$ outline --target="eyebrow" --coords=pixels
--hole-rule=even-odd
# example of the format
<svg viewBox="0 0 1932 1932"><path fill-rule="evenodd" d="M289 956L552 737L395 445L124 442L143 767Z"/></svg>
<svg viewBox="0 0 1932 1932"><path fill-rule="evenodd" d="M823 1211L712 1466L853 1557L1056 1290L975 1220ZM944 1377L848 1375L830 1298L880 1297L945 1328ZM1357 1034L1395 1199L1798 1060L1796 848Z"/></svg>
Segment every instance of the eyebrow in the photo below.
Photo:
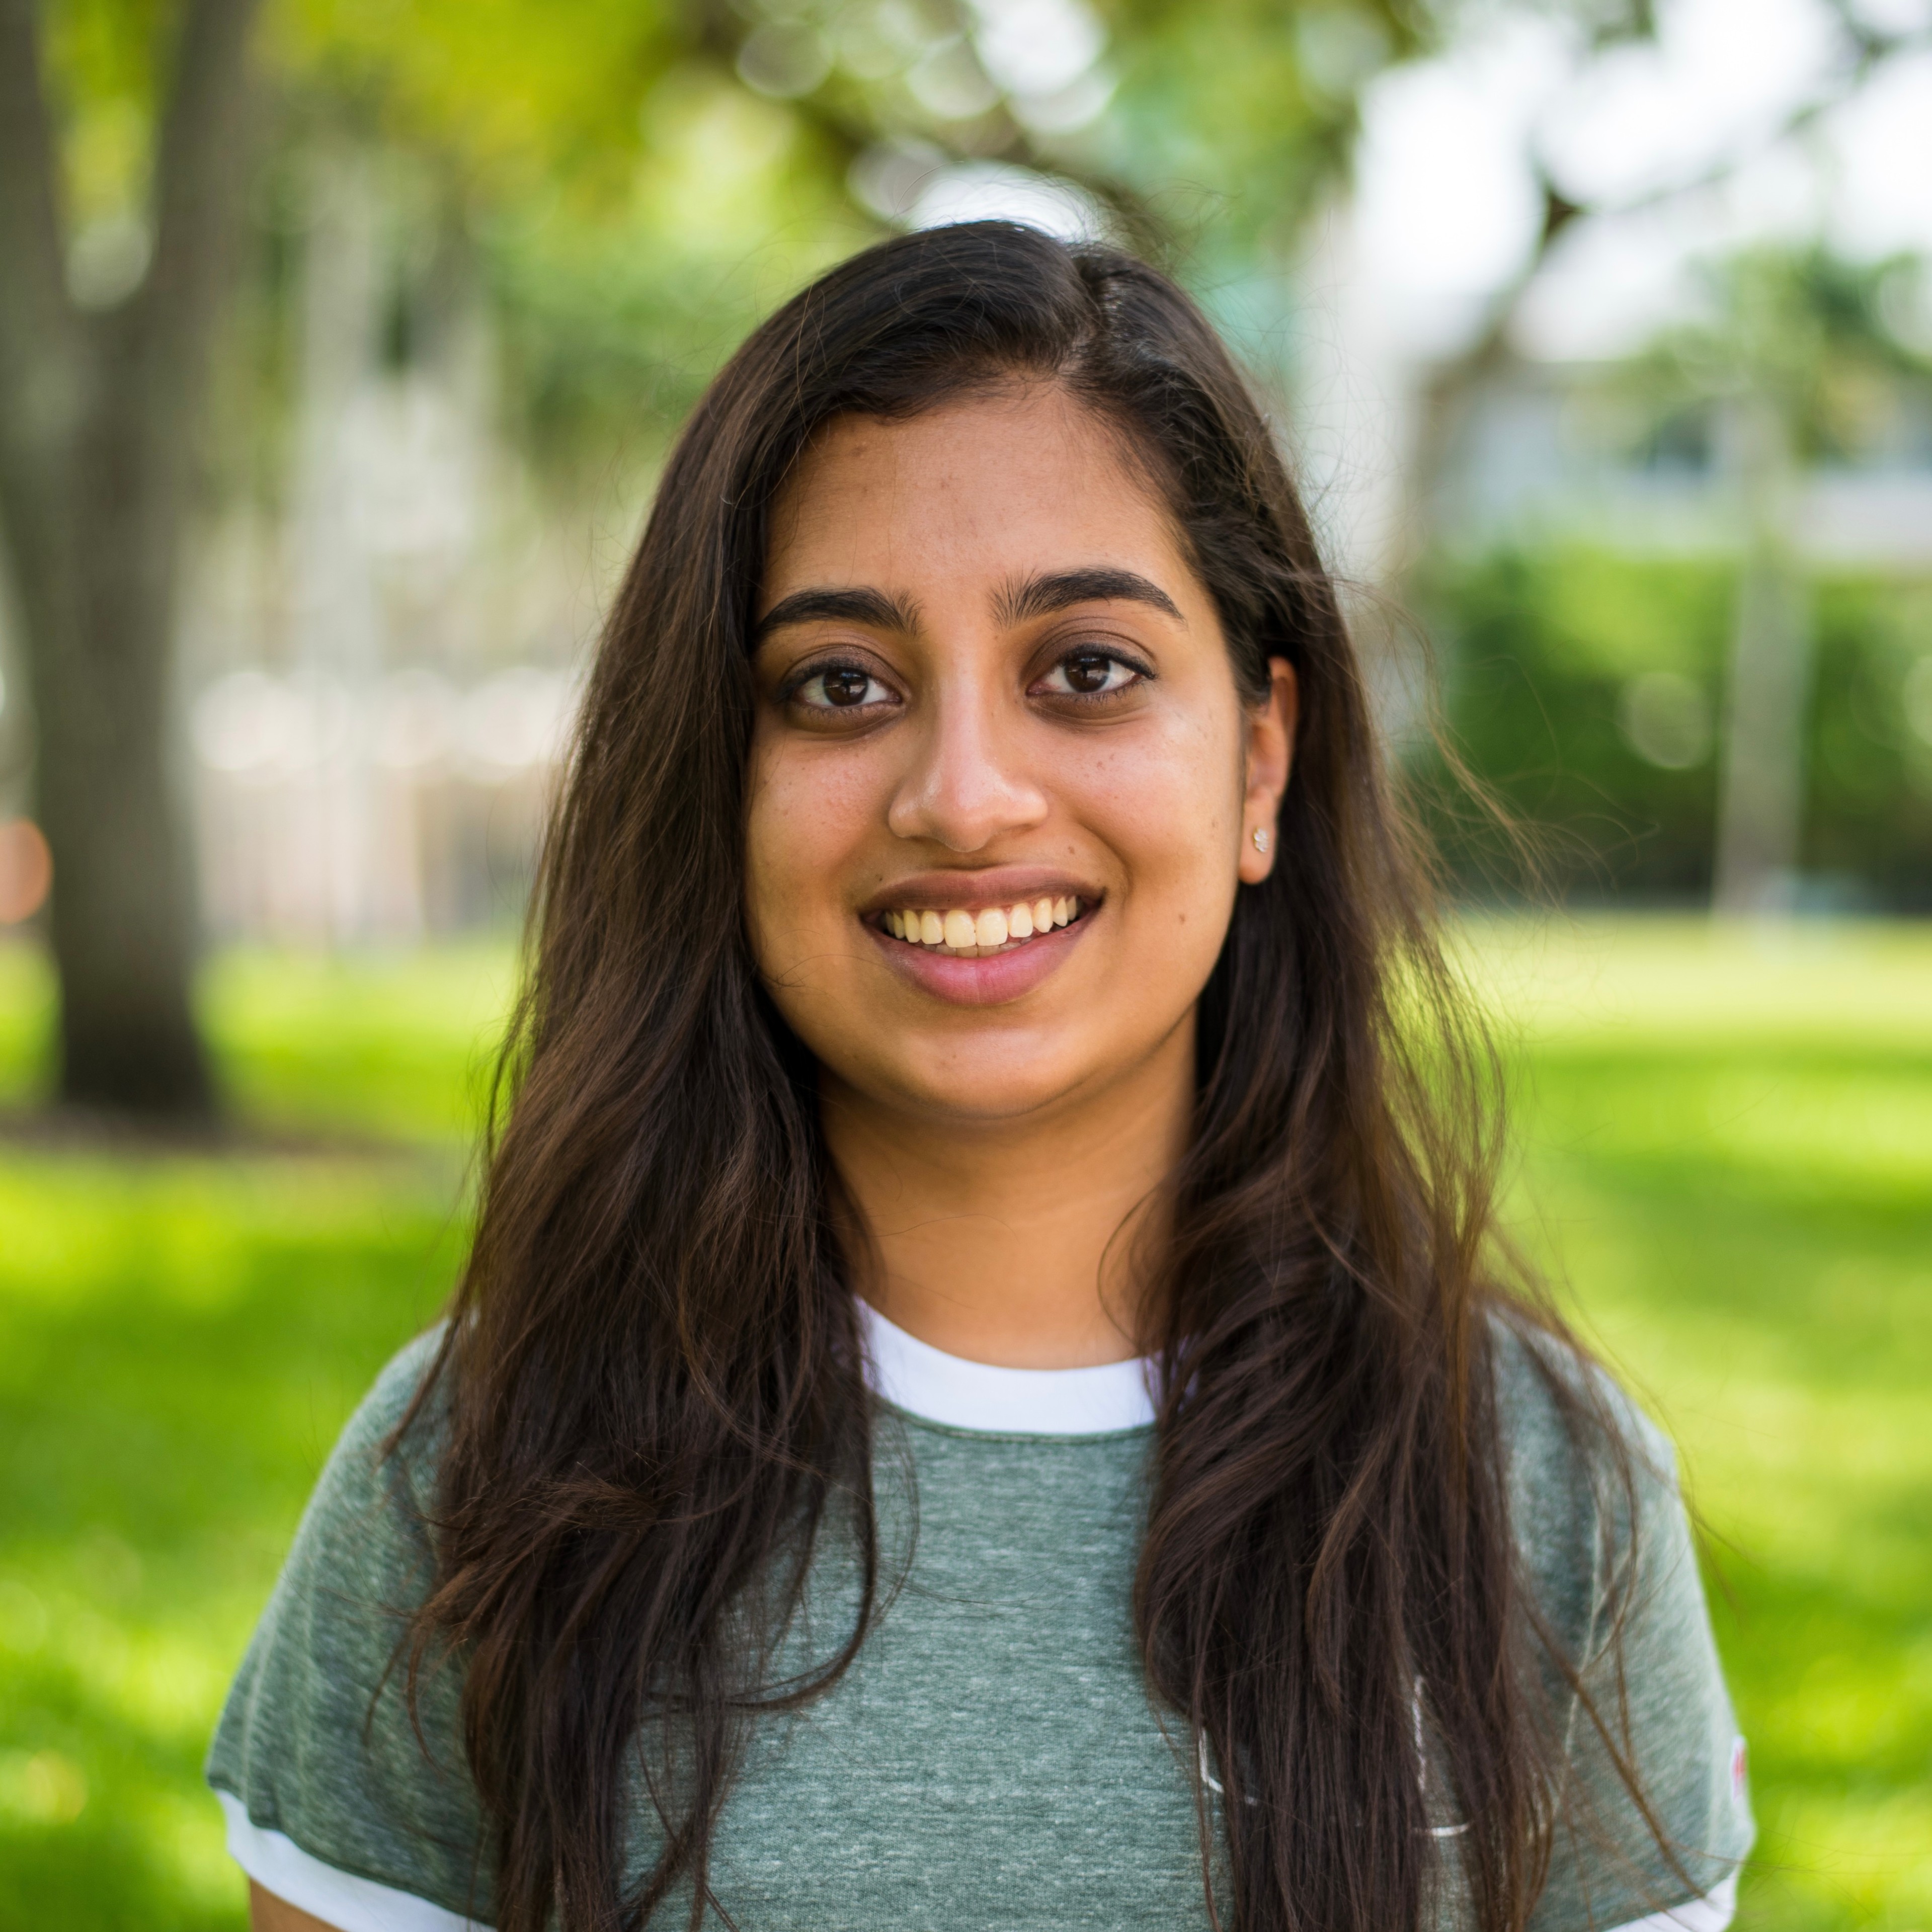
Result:
<svg viewBox="0 0 1932 1932"><path fill-rule="evenodd" d="M1181 612L1168 594L1150 579L1129 570L1111 568L1091 568L1046 574L1008 582L995 600L995 614L1002 622L1012 624L1050 615L1078 604L1102 601L1127 601L1148 605L1186 625Z"/></svg>
<svg viewBox="0 0 1932 1932"><path fill-rule="evenodd" d="M818 587L800 590L780 600L756 625L753 635L754 646L775 630L789 626L820 620L842 621L867 625L878 629L910 632L918 629L920 614L917 603L903 595L892 596L869 586L844 588Z"/></svg>
<svg viewBox="0 0 1932 1932"><path fill-rule="evenodd" d="M1185 625L1185 618L1171 597L1151 580L1130 570L1096 567L1042 574L1008 581L994 598L994 614L1004 624L1033 620L1083 603L1106 601L1134 602L1155 608ZM918 631L921 614L917 602L902 594L891 596L871 586L824 587L807 588L781 599L758 623L753 634L754 648L777 628L815 621L844 621L906 634Z"/></svg>

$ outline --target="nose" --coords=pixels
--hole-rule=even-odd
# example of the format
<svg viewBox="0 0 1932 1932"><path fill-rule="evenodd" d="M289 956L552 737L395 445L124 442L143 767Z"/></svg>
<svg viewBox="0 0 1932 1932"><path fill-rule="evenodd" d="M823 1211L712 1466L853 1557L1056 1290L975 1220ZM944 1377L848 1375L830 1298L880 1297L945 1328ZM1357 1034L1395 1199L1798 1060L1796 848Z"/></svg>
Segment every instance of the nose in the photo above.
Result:
<svg viewBox="0 0 1932 1932"><path fill-rule="evenodd" d="M1029 718L1004 692L962 680L946 681L932 696L922 729L907 736L914 748L912 763L896 786L888 812L888 827L900 838L932 842L961 855L980 852L1006 834L1037 826L1048 815L1047 796L1033 774L1027 754Z"/></svg>

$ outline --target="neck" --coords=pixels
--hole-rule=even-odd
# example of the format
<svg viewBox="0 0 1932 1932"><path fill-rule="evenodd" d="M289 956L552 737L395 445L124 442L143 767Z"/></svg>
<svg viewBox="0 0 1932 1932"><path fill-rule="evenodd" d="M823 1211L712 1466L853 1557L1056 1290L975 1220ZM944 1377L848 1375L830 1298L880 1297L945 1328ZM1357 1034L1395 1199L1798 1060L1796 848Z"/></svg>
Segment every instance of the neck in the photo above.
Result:
<svg viewBox="0 0 1932 1932"><path fill-rule="evenodd" d="M967 1120L879 1102L821 1072L821 1112L828 1147L866 1232L856 1283L861 1294L893 1324L929 1346L975 1361L1034 1370L1082 1367L1126 1359L1144 1352L1149 1329L1145 1256L1157 1253L1166 1228L1166 1186L1185 1151L1193 1100L1194 1030L1189 1024L1109 1089L1018 1120Z"/></svg>

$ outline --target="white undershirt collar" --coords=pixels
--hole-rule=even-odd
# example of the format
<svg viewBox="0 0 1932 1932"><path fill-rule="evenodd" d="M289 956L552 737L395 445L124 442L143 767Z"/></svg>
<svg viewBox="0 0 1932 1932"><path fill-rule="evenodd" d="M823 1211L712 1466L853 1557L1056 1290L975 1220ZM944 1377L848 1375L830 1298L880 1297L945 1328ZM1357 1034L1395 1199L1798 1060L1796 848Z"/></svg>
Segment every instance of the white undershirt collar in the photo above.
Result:
<svg viewBox="0 0 1932 1932"><path fill-rule="evenodd" d="M976 1362L938 1350L896 1327L862 1298L859 1302L872 1387L881 1398L914 1416L953 1428L994 1433L1069 1436L1108 1433L1149 1425L1155 1420L1148 1362L1139 1358L1085 1368L1045 1370L1016 1369Z"/></svg>

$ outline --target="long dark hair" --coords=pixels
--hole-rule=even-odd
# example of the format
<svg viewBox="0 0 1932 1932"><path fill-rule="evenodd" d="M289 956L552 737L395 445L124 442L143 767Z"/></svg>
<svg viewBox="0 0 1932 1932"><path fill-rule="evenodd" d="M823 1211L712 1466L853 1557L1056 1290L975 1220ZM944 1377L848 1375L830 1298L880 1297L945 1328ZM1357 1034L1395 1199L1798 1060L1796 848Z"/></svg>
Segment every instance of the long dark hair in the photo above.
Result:
<svg viewBox="0 0 1932 1932"><path fill-rule="evenodd" d="M493 1836L494 1913L501 1932L637 1928L682 1883L702 1916L710 1839L748 1723L832 1684L859 1650L890 1580L873 1513L862 1353L809 1060L763 994L742 922L743 784L752 712L748 650L773 498L815 430L843 414L895 419L1015 380L1058 382L1123 432L1156 478L1223 622L1239 687L1258 698L1274 657L1296 667L1302 716L1273 876L1241 892L1200 1013L1197 1116L1156 1286L1165 1398L1134 1606L1149 1679L1198 1773L1208 1910L1246 1932L1394 1932L1420 1924L1439 1852L1422 1763L1462 1829L1456 1858L1484 1932L1520 1927L1540 1886L1559 1761L1525 1661L1534 1616L1512 1555L1492 1373L1499 1295L1490 1281L1494 1070L1432 935L1426 878L1388 791L1344 616L1264 418L1210 325L1170 280L1126 254L983 222L890 240L835 268L760 326L714 382L679 441L602 642L548 845L474 1246L430 1383L446 1407L436 1588L416 1619L415 1661L446 1642L464 1659L465 1746ZM776 1677L776 1646L814 1559L854 1564L860 1609L844 1639L802 1676ZM640 1782L662 1825L662 1854L630 1896L621 1892L628 1812ZM1218 1836L1232 1898L1214 1896Z"/></svg>

